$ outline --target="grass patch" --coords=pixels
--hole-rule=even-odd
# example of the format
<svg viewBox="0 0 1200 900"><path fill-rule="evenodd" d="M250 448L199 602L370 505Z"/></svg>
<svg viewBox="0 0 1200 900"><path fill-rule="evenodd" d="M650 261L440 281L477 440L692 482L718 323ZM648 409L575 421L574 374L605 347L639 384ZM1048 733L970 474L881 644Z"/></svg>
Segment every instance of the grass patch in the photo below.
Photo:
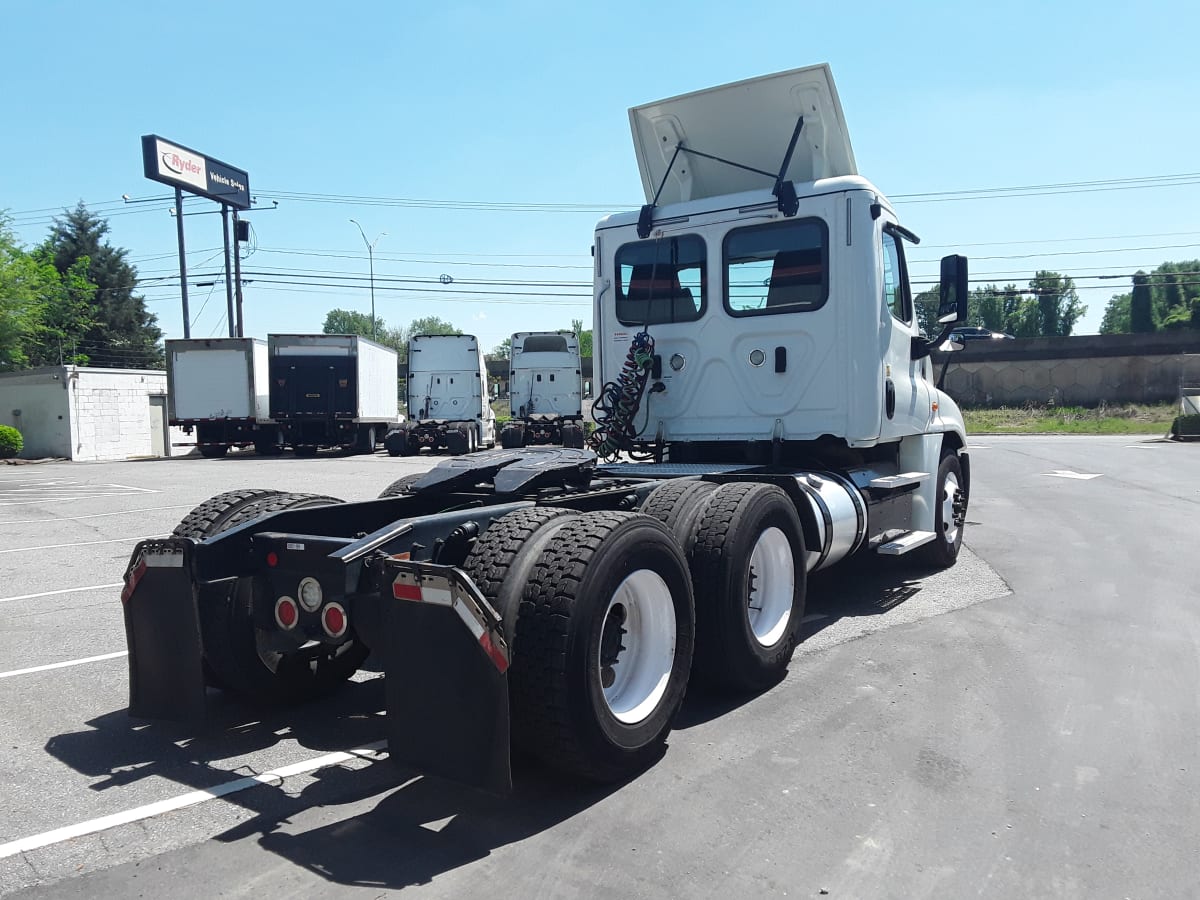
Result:
<svg viewBox="0 0 1200 900"><path fill-rule="evenodd" d="M964 409L963 413L968 433L1030 433L1107 434L1167 434L1178 413L1178 404L1142 405L1138 404L1104 405L1094 408L1056 406L1052 405L1040 406L1031 404L1020 407L1011 407Z"/></svg>

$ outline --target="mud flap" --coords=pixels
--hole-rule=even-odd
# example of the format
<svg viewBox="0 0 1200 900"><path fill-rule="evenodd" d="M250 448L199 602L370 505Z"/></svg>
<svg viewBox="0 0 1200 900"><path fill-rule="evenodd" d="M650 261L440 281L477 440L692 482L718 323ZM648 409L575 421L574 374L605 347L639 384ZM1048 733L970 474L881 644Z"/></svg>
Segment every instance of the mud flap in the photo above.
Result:
<svg viewBox="0 0 1200 900"><path fill-rule="evenodd" d="M130 714L137 717L179 720L198 720L204 717L206 689L203 675L202 646L197 603L197 587L192 574L191 560L192 542L187 539L144 541L135 548L126 576L122 595L130 674Z"/></svg>
<svg viewBox="0 0 1200 900"><path fill-rule="evenodd" d="M382 660L385 677L389 755L395 763L501 794L511 792L509 701L507 679L509 652L500 631L500 619L467 576L455 567L388 559L380 598L383 632Z"/></svg>

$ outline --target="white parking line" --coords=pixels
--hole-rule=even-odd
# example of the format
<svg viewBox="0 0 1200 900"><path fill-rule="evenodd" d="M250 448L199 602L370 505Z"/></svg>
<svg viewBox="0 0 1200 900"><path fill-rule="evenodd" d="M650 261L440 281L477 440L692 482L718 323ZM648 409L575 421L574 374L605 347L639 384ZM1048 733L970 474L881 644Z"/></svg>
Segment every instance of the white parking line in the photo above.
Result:
<svg viewBox="0 0 1200 900"><path fill-rule="evenodd" d="M103 544L140 541L164 537L160 535L136 536L124 538L56 544L0 550L0 554L57 549Z"/></svg>
<svg viewBox="0 0 1200 900"><path fill-rule="evenodd" d="M0 597L0 603L23 600L34 599L42 597L82 592L111 589L125 586L123 582L78 587L7 597Z"/></svg>
<svg viewBox="0 0 1200 900"><path fill-rule="evenodd" d="M240 778L202 790L194 791L136 808L5 843L0 845L0 859L153 817L229 795L261 785L280 786L284 779L359 758L374 762L380 759L386 748L386 741L381 741L351 750L327 754L307 761L285 766L256 775Z"/></svg>
<svg viewBox="0 0 1200 900"><path fill-rule="evenodd" d="M128 651L120 651L112 653L68 661L5 672L0 672L0 679L18 676L90 663L128 656Z"/></svg>
<svg viewBox="0 0 1200 900"><path fill-rule="evenodd" d="M22 526L30 524L55 523L121 515L129 515L146 512L185 509L190 509L194 505L177 505L171 506L133 509L103 513L74 516L64 516L55 518L22 520L0 521L0 527L15 526Z"/></svg>

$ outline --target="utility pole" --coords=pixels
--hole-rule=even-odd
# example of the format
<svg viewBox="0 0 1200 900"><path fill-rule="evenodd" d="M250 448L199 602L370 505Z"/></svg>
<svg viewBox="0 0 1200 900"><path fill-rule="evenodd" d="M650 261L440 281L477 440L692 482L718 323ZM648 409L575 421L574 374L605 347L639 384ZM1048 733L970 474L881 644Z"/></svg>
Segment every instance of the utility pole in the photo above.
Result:
<svg viewBox="0 0 1200 900"><path fill-rule="evenodd" d="M388 233L382 231L376 238L374 242L369 242L366 237L361 225L353 217L349 221L356 225L368 250L370 275L371 314L372 336L372 340L377 340L377 322L375 312L374 278L373 269L373 249L380 239Z"/></svg>
<svg viewBox="0 0 1200 900"><path fill-rule="evenodd" d="M177 216L177 234L181 289L182 305L183 331L185 340L190 338L190 319L188 301L187 274L183 218L183 198L181 188L175 187L175 196Z"/></svg>

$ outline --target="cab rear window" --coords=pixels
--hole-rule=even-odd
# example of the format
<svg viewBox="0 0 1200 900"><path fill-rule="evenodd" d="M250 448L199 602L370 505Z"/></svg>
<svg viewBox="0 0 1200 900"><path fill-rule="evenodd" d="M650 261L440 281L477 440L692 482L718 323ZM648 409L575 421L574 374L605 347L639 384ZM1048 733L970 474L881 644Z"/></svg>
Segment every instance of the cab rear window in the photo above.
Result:
<svg viewBox="0 0 1200 900"><path fill-rule="evenodd" d="M620 322L627 325L646 325L693 321L700 318L705 307L706 265L706 248L703 239L693 234L624 244L616 253L618 281L616 296L616 313Z"/></svg>
<svg viewBox="0 0 1200 900"><path fill-rule="evenodd" d="M724 261L727 290L725 307L733 316L744 316L810 311L822 308L828 297L828 228L823 220L811 218L736 229L727 235L724 242Z"/></svg>

